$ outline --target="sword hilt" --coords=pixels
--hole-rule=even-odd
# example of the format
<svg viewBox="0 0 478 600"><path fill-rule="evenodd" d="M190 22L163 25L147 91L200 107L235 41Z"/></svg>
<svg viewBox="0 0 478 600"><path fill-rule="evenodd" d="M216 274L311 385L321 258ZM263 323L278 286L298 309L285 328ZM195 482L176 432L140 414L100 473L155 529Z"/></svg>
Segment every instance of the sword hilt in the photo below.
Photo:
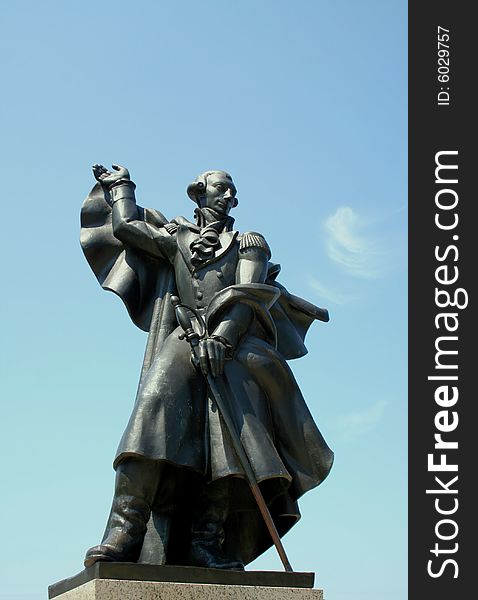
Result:
<svg viewBox="0 0 478 600"><path fill-rule="evenodd" d="M171 302L175 311L176 318L184 333L179 336L179 339L185 339L190 343L194 358L197 358L195 350L199 343L199 340L205 337L206 333L206 326L204 320L198 312L190 307L181 303L180 299L176 296L171 296ZM191 312L194 315L201 329L201 333L198 333L194 330L190 315Z"/></svg>

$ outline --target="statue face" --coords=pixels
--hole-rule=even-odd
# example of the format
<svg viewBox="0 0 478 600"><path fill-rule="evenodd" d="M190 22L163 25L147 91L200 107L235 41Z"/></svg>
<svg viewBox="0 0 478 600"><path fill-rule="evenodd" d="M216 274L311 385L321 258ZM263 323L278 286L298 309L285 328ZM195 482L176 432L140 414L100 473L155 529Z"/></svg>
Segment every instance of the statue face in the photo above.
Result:
<svg viewBox="0 0 478 600"><path fill-rule="evenodd" d="M207 178L206 197L206 201L205 206L222 215L226 216L237 203L236 195L237 191L233 183L221 173L214 173Z"/></svg>

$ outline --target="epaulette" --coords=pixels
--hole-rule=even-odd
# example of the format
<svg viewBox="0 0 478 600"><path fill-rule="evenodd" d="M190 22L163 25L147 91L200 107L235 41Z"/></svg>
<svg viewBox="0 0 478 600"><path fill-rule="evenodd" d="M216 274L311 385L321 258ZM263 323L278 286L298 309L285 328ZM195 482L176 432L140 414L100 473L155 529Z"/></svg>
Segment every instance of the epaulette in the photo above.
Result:
<svg viewBox="0 0 478 600"><path fill-rule="evenodd" d="M266 241L264 237L260 234L256 232L247 232L241 235L240 242L240 252L249 248L259 248L265 251L269 259L271 258L271 252L269 246Z"/></svg>

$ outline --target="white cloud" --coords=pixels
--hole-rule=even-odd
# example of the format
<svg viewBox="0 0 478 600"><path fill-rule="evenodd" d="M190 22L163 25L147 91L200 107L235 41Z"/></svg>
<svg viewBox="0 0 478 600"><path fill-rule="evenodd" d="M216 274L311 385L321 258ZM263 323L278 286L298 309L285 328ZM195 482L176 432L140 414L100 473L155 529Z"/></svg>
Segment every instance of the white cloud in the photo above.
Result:
<svg viewBox="0 0 478 600"><path fill-rule="evenodd" d="M328 302L326 301L339 305L344 305L356 299L353 297L349 294L345 294L336 289L335 289L330 286L323 284L313 277L310 277L308 281L309 285L314 289L321 301Z"/></svg>
<svg viewBox="0 0 478 600"><path fill-rule="evenodd" d="M377 278L384 274L384 264L385 252L377 241L370 237L370 225L351 208L347 206L337 208L335 213L328 217L325 222L327 252L330 259L336 262L350 274L357 277L366 278Z"/></svg>
<svg viewBox="0 0 478 600"><path fill-rule="evenodd" d="M339 417L337 423L337 428L345 440L349 441L355 438L368 433L379 424L383 417L385 409L388 403L384 400L379 400L374 404L360 411L347 413Z"/></svg>

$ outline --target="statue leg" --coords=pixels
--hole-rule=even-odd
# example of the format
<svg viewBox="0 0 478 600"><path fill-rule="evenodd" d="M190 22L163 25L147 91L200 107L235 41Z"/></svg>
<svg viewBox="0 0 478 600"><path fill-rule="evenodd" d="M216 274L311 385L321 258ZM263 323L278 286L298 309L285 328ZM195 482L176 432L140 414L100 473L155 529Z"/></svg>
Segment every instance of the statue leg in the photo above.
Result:
<svg viewBox="0 0 478 600"><path fill-rule="evenodd" d="M139 556L159 481L161 467L159 463L143 459L128 459L117 466L114 498L105 533L101 544L88 549L84 563L87 568L98 561L136 562Z"/></svg>
<svg viewBox="0 0 478 600"><path fill-rule="evenodd" d="M138 562L144 564L164 565L167 561L168 547L171 532L172 518L177 501L177 490L178 484L183 474L181 469L174 468L167 464L161 463L161 475L155 498L151 508L151 513Z"/></svg>
<svg viewBox="0 0 478 600"><path fill-rule="evenodd" d="M244 566L242 562L226 556L222 548L224 540L224 523L228 515L230 491L229 480L226 478L204 485L198 496L197 503L194 509L192 526L191 531L192 537L189 560L191 565L212 568L243 570Z"/></svg>

